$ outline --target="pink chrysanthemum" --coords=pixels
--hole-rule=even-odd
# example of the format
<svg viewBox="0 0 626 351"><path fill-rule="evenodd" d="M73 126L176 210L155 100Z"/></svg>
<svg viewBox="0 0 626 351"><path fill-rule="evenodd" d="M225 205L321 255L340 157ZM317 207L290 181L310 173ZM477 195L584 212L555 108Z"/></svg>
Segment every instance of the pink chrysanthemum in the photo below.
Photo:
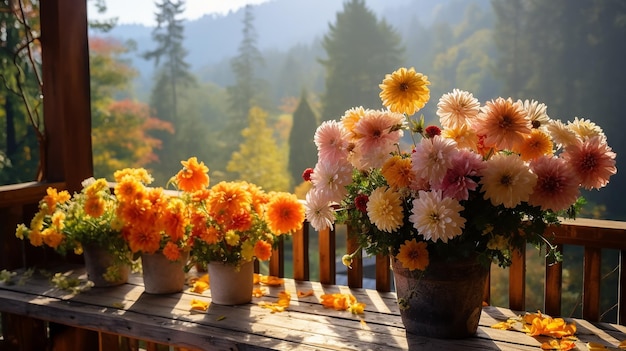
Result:
<svg viewBox="0 0 626 351"><path fill-rule="evenodd" d="M304 205L305 207L305 216L306 218L316 230L321 230L329 228L333 229L333 225L335 218L335 213L330 203L326 200L314 189L313 189L307 193Z"/></svg>
<svg viewBox="0 0 626 351"><path fill-rule="evenodd" d="M448 169L441 183L432 188L443 191L443 196L453 198L460 201L469 199L469 191L477 190L478 183L472 178L478 176L478 171L482 169L485 165L481 156L473 152L466 150L462 150L456 153L452 159L452 167Z"/></svg>
<svg viewBox="0 0 626 351"><path fill-rule="evenodd" d="M579 194L578 180L575 174L566 160L561 158L555 157L542 156L531 163L530 167L533 172L538 178L534 190L529 199L529 203L535 206L539 206L544 210L550 209L554 211L558 211L566 209L575 202Z"/></svg>
<svg viewBox="0 0 626 351"><path fill-rule="evenodd" d="M487 102L480 114L475 129L485 134L485 145L495 145L496 149L501 150L511 150L516 151L523 142L526 135L530 133L531 125L526 113L521 104L514 102L510 99L499 98Z"/></svg>
<svg viewBox="0 0 626 351"><path fill-rule="evenodd" d="M346 160L348 153L347 149L348 141L348 132L342 125L342 124L336 121L324 121L317 129L314 136L314 141L318 151L319 160L331 163L335 163L341 160Z"/></svg>
<svg viewBox="0 0 626 351"><path fill-rule="evenodd" d="M324 200L339 203L347 193L345 186L351 182L352 178L352 169L348 163L340 162L329 163L329 162L319 161L317 164L311 177L311 181L317 192Z"/></svg>
<svg viewBox="0 0 626 351"><path fill-rule="evenodd" d="M451 129L458 128L463 125L471 125L480 111L480 104L476 98L471 93L457 89L453 89L451 93L444 94L440 99L437 105L437 114L440 118L440 122L443 128Z"/></svg>
<svg viewBox="0 0 626 351"><path fill-rule="evenodd" d="M561 156L568 161L579 178L581 186L588 190L602 188L608 183L611 176L617 173L615 162L616 155L608 145L604 142L602 136L595 136L583 142L580 141L567 147Z"/></svg>
<svg viewBox="0 0 626 351"><path fill-rule="evenodd" d="M485 199L489 199L494 206L503 205L508 208L513 208L522 202L528 201L530 195L537 181L537 177L521 159L518 155L514 154L507 155L503 154L496 154L486 162L486 167L481 171L482 177L480 181L484 194Z"/></svg>
<svg viewBox="0 0 626 351"><path fill-rule="evenodd" d="M356 124L354 130L357 135L355 145L356 151L361 157L361 162L371 167L380 167L384 161L384 157L394 150L395 146L403 135L402 127L405 123L405 117L401 114L386 111L370 110Z"/></svg>
<svg viewBox="0 0 626 351"><path fill-rule="evenodd" d="M443 197L441 191L432 191L430 192L420 191L417 198L413 200L412 213L408 219L413 223L414 228L428 240L435 242L439 240L445 243L450 239L462 234L466 220L460 214L464 208L456 199Z"/></svg>
<svg viewBox="0 0 626 351"><path fill-rule="evenodd" d="M452 165L452 159L454 155L458 150L454 141L440 136L436 136L430 139L423 139L420 143L416 145L415 150L411 156L413 168L413 172L419 177L428 179L432 185L441 183L444 176L447 171Z"/></svg>

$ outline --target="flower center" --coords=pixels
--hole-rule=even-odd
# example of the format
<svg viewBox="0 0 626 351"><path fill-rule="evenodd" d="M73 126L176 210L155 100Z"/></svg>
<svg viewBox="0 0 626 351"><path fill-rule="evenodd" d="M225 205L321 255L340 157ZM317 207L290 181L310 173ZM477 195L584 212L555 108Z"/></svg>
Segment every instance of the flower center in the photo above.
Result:
<svg viewBox="0 0 626 351"><path fill-rule="evenodd" d="M502 118L498 124L500 128L504 129L508 129L512 124L512 119L511 117L507 115L503 115Z"/></svg>
<svg viewBox="0 0 626 351"><path fill-rule="evenodd" d="M513 177L512 179L511 175L503 175L500 180L500 183L503 185L512 185L513 181Z"/></svg>
<svg viewBox="0 0 626 351"><path fill-rule="evenodd" d="M596 159L593 155L589 154L582 159L581 166L581 168L587 171L592 170L595 168L596 164Z"/></svg>
<svg viewBox="0 0 626 351"><path fill-rule="evenodd" d="M399 88L402 92L405 92L409 90L409 86L408 83L404 82L402 83L400 83Z"/></svg>

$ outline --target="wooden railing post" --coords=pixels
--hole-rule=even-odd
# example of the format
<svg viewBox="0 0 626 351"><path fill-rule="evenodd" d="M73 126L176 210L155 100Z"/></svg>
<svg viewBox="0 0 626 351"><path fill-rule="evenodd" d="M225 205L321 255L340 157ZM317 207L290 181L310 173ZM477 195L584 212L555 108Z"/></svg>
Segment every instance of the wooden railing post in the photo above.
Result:
<svg viewBox="0 0 626 351"><path fill-rule="evenodd" d="M562 262L550 263L546 258L545 265L544 308L546 314L556 316L561 315L562 293ZM562 253L563 249L563 245L557 245L556 248L557 252Z"/></svg>
<svg viewBox="0 0 626 351"><path fill-rule="evenodd" d="M356 255L353 260L351 266L352 268L347 270L348 278L348 286L351 288L362 288L363 284L363 261L361 255ZM356 239L352 233L353 228L347 225L347 252L351 253L358 249L359 245Z"/></svg>
<svg viewBox="0 0 626 351"><path fill-rule="evenodd" d="M600 306L600 293L601 271L601 249L593 247L585 247L584 254L583 281L583 318L592 321L599 321L600 314L599 310Z"/></svg>
<svg viewBox="0 0 626 351"><path fill-rule="evenodd" d="M336 284L336 257L335 253L336 249L336 241L335 230L334 229L326 229L318 231L319 249L319 279L322 284Z"/></svg>
<svg viewBox="0 0 626 351"><path fill-rule="evenodd" d="M308 223L305 222L302 229L292 235L293 243L293 279L303 281L308 281L310 276L309 257L308 253L309 249L309 228Z"/></svg>
<svg viewBox="0 0 626 351"><path fill-rule="evenodd" d="M525 280L526 266L525 255L526 251L523 247L520 251L516 250L512 252L512 263L509 269L509 309L520 311L525 311Z"/></svg>

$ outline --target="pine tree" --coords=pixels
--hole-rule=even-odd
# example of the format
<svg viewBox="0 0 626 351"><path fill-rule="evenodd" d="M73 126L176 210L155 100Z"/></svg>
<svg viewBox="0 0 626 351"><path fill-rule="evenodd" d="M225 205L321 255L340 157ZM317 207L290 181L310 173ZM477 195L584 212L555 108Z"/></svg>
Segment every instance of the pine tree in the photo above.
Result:
<svg viewBox="0 0 626 351"><path fill-rule="evenodd" d="M337 119L350 107L361 106L368 108L381 108L378 85L384 79L385 75L398 68L402 61L404 50L401 44L401 39L394 29L383 20L378 20L373 12L366 7L364 0L352 0L345 3L343 11L337 14L335 24L330 24L330 31L323 39L323 46L327 55L326 59L320 60L326 71L326 89L323 101L324 106L322 120Z"/></svg>
<svg viewBox="0 0 626 351"><path fill-rule="evenodd" d="M184 28L180 17L184 10L184 0L162 0L162 2L156 4L158 11L156 15L157 25L153 31L152 36L157 45L156 49L144 53L143 57L148 60L154 60L156 68L160 68L157 72L155 88L153 90L153 94L160 89L164 89L172 99L165 104L159 103L163 101L153 99L154 104L153 107L157 107L157 116L170 121L175 121L178 114L177 98L179 85L184 84L196 83L194 78L189 71L190 65L184 60L188 53L183 47L184 33ZM162 57L165 61L160 65Z"/></svg>
<svg viewBox="0 0 626 351"><path fill-rule="evenodd" d="M237 174L238 179L257 184L267 191L288 191L289 187L289 177L287 169L286 155L280 150L273 136L273 130L267 126L266 122L268 115L265 111L257 107L253 107L250 111L249 116L249 126L242 130L241 134L244 139L237 152L234 152L227 166L227 170Z"/></svg>
<svg viewBox="0 0 626 351"><path fill-rule="evenodd" d="M231 60L231 67L235 75L236 80L234 85L227 88L232 114L229 131L239 131L245 127L250 109L254 106L259 106L259 95L262 89L263 83L255 74L255 70L263 66L264 62L262 55L256 46L257 38L257 34L254 25L254 18L251 5L245 5L243 24L243 38L238 49L238 55Z"/></svg>
<svg viewBox="0 0 626 351"><path fill-rule="evenodd" d="M317 158L317 151L313 139L314 133L317 126L317 118L307 99L306 93L304 90L301 95L300 101L296 109L293 114L293 119L292 128L289 137L289 170L293 181L292 184L296 185L302 182L302 173L307 167L314 168Z"/></svg>
<svg viewBox="0 0 626 351"><path fill-rule="evenodd" d="M185 0L163 0L157 4L158 10L156 14L157 25L153 31L152 36L157 45L156 49L144 53L143 57L148 60L154 60L156 71L154 79L155 83L150 96L150 106L158 119L171 123L176 131L188 116L184 116L180 110L179 101L186 88L195 87L197 83L194 77L189 71L190 66L185 60L187 53L183 46L184 34L184 27L180 18L184 10ZM183 137L163 131L152 133L155 138L162 140L162 147L157 153L157 158L152 165L152 173L157 182L163 183L178 170L181 160L190 156L183 154L179 151L185 149L184 144L189 141L190 136Z"/></svg>

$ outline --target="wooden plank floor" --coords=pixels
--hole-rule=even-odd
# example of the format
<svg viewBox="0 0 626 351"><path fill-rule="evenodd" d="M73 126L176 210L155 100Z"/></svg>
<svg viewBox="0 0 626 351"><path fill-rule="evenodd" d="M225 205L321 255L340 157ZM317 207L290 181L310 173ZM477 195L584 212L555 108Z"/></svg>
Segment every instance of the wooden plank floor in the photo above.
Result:
<svg viewBox="0 0 626 351"><path fill-rule="evenodd" d="M36 274L23 284L7 285L0 283L0 311L46 320L93 330L197 350L448 350L540 350L541 342L550 340L546 337L531 337L521 332L492 329L491 325L520 314L507 309L492 307L484 307L479 329L475 337L459 340L442 340L415 336L405 333L393 293L380 293L374 290L356 289L307 281L301 282L285 279L283 287L262 287L268 292L265 296L253 299L252 303L240 306L223 306L211 304L207 312L197 312L190 309L192 298L210 302L210 294L208 290L201 294L189 292L188 286L183 293L164 295L150 295L143 292L142 279L137 275L132 276L128 284L110 288L96 288L77 294L72 294L54 287L43 276ZM599 342L613 348L626 338L626 326L597 324L576 320L578 327L578 350L586 350L585 343L589 341ZM365 314L359 315L324 308L319 301L323 293L349 292L366 305ZM275 313L259 306L259 301L276 302L278 294L283 289L291 294L291 302L287 311ZM81 269L65 271L67 275L85 277ZM313 289L314 296L298 297L298 291L305 292Z"/></svg>

